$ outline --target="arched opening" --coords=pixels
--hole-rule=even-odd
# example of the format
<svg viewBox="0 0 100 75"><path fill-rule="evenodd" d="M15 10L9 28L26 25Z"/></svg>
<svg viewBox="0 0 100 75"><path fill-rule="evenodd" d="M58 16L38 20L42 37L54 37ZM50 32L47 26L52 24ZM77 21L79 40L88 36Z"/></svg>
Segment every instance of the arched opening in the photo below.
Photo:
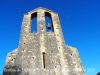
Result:
<svg viewBox="0 0 100 75"><path fill-rule="evenodd" d="M31 33L36 33L37 31L37 12L36 12L32 14L31 15Z"/></svg>
<svg viewBox="0 0 100 75"><path fill-rule="evenodd" d="M46 28L46 32L53 32L54 31L53 26L52 19L51 18L51 14L49 12L45 12L45 18Z"/></svg>
<svg viewBox="0 0 100 75"><path fill-rule="evenodd" d="M44 70L46 66L46 61L45 57L46 53L44 52L42 53L43 57L43 66Z"/></svg>

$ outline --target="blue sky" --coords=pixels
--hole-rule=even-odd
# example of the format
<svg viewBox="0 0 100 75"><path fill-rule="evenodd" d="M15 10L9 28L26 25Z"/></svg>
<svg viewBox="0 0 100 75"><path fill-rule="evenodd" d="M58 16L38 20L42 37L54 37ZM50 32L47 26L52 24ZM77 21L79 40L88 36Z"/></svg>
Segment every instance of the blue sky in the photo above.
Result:
<svg viewBox="0 0 100 75"><path fill-rule="evenodd" d="M60 20L62 28L65 41L67 45L70 45L75 47L78 48L78 49L82 63L84 67L86 75L96 75L100 70L100 0L0 0L0 51L1 49L0 56L0 74L1 74L3 70L6 57L6 54L11 51L18 47L19 40L20 36L21 24L22 24L23 14L34 9L38 7L44 7L52 10L58 13L59 13ZM95 72L94 70L95 68Z"/></svg>

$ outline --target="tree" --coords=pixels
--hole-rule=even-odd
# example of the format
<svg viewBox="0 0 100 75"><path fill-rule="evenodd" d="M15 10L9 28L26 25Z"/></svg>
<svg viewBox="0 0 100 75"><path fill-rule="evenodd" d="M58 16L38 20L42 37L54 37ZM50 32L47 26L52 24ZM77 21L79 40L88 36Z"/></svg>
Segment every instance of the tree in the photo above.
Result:
<svg viewBox="0 0 100 75"><path fill-rule="evenodd" d="M95 75L100 75L100 72L99 72Z"/></svg>

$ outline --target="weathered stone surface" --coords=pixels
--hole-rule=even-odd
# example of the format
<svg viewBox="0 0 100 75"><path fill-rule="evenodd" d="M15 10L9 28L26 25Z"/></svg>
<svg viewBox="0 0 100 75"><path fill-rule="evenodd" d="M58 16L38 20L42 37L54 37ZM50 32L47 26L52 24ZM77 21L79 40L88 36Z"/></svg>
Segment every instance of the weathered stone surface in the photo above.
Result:
<svg viewBox="0 0 100 75"><path fill-rule="evenodd" d="M19 47L15 50L7 54L7 55L4 72L3 75L85 75L80 58L77 49L73 47L65 45L65 44L61 28L60 23L60 21L57 13L52 11L45 8L42 8L40 7L25 14L23 20L22 24L22 28L20 38ZM54 31L52 32L46 32L45 14L45 11L48 15L46 15L50 17L50 15L52 20L53 26ZM31 33L31 19L33 15L33 18L37 16L37 22L38 28L36 33ZM11 72L11 70L8 74L5 69L12 69L16 71ZM35 16L34 14L35 12ZM37 15L36 14L37 12Z"/></svg>

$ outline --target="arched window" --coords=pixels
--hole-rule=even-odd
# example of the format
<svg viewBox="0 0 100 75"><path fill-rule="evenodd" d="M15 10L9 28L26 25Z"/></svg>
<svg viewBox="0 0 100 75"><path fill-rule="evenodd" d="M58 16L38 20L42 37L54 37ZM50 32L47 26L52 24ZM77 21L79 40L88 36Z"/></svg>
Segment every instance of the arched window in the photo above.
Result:
<svg viewBox="0 0 100 75"><path fill-rule="evenodd" d="M44 52L42 53L43 57L43 66L44 70L46 66L46 61L45 57L46 53Z"/></svg>
<svg viewBox="0 0 100 75"><path fill-rule="evenodd" d="M37 32L37 12L36 12L32 14L31 15L31 33L33 33Z"/></svg>
<svg viewBox="0 0 100 75"><path fill-rule="evenodd" d="M49 12L45 12L45 18L46 28L46 32L53 32L54 31L53 26L52 19L51 18L51 14Z"/></svg>

